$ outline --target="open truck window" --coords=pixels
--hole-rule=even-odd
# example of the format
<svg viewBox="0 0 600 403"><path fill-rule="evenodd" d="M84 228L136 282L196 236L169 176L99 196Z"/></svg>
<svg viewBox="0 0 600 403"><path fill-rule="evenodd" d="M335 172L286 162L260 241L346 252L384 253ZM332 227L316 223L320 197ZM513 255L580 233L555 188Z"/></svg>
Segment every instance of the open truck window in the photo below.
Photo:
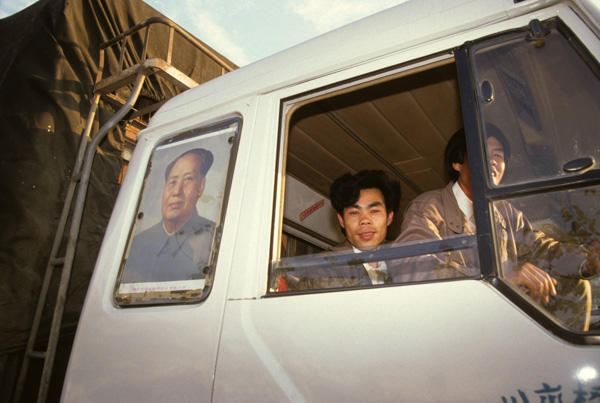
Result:
<svg viewBox="0 0 600 403"><path fill-rule="evenodd" d="M448 53L417 64L388 71L287 103L281 151L283 205L277 214L282 225L275 235L270 286L271 292L311 291L368 287L381 284L411 283L438 279L479 277L479 272L475 236L471 234L398 244L393 241L400 235L404 209L418 194L442 187L450 180L444 169L444 150L449 138L462 124L456 69L452 55ZM363 251L350 249L340 250L338 245L345 240L335 211L330 202L330 186L336 178L347 173L353 174L366 169L384 171L401 186L401 205L388 229L386 242L375 250ZM379 280L373 280L373 274L367 265L372 262L385 262L384 273L377 273ZM292 236L297 240L295 250L291 250L287 241ZM465 264L460 268L455 261L456 257Z"/></svg>
<svg viewBox="0 0 600 403"><path fill-rule="evenodd" d="M573 330L599 329L599 284L597 279L587 279L584 268L588 248L600 239L600 227L596 221L600 212L600 195L597 183L597 162L600 156L600 143L598 119L600 115L600 77L598 64L558 18L543 22L531 21L529 29L512 32L474 44L471 49L471 58L478 90L478 105L485 142L486 200L490 202L496 258L501 279L509 280L523 265L530 264L542 269L556 280L556 294L548 303L540 302L530 290L524 293L537 307ZM505 282L522 293L524 288L510 281Z"/></svg>
<svg viewBox="0 0 600 403"><path fill-rule="evenodd" d="M270 295L355 289L366 287L464 279L488 281L509 295L518 294L536 318L543 317L561 328L579 332L598 329L599 280L587 279L581 269L589 245L600 238L596 223L600 202L594 165L600 151L596 122L600 112L600 86L595 62L557 19L542 24L543 37L533 38L530 27L465 45L470 51L467 65L447 54L416 63L320 91L284 102L281 133L280 176L281 206L277 207L269 284ZM461 105L478 106L479 125L466 128L470 157L481 162L473 176L477 185L473 190L475 217L471 230L419 240L398 241L406 207L421 193L449 186L450 178L444 166L444 150L451 135L464 126ZM338 176L366 169L381 169L402 185L401 205L388 229L386 243L375 250L332 250L345 239L330 202L329 187ZM525 263L544 271L557 283L548 301L539 300L515 275ZM461 101L457 66L460 62L477 84L477 103ZM385 281L375 283L367 274L366 263L386 262ZM494 249L492 260L480 260L482 239ZM497 151L501 136L502 153ZM501 162L504 167L501 173L497 165Z"/></svg>
<svg viewBox="0 0 600 403"><path fill-rule="evenodd" d="M196 302L206 298L211 288L226 203L228 183L232 173L234 147L237 142L240 123L235 119L219 125L191 130L177 135L158 144L151 156L139 206L132 229L115 294L116 302L122 306L167 303L183 303Z"/></svg>

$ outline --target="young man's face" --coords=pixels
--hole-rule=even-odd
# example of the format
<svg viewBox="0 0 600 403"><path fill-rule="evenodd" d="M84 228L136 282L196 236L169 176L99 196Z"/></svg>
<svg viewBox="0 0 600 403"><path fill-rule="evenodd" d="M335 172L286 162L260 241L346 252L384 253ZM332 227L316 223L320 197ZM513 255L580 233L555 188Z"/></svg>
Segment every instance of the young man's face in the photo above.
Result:
<svg viewBox="0 0 600 403"><path fill-rule="evenodd" d="M505 170L505 163L504 150L502 144L494 137L489 137L487 140L487 144L488 154L492 177L493 184L498 187L503 177ZM453 167L459 174L458 182L461 187L467 196L472 200L472 191L469 165L467 156L465 156L463 164L455 163L454 162Z"/></svg>
<svg viewBox="0 0 600 403"><path fill-rule="evenodd" d="M199 197L202 195L204 189L205 181L201 174L200 169L202 159L198 154L190 153L180 158L173 166L169 174L163 190L161 210L165 229L171 233L180 228L191 216L194 210Z"/></svg>
<svg viewBox="0 0 600 403"><path fill-rule="evenodd" d="M495 186L499 185L505 171L505 163L504 150L502 144L494 137L489 137L487 140L488 154L490 161L490 165L492 177L493 182Z"/></svg>
<svg viewBox="0 0 600 403"><path fill-rule="evenodd" d="M393 217L393 212L387 213L384 198L382 192L378 189L361 189L359 198L355 204L344 209L342 217L339 213L338 218L341 226L345 229L348 241L355 247L360 249L376 247L384 241L387 233L387 227L391 224Z"/></svg>

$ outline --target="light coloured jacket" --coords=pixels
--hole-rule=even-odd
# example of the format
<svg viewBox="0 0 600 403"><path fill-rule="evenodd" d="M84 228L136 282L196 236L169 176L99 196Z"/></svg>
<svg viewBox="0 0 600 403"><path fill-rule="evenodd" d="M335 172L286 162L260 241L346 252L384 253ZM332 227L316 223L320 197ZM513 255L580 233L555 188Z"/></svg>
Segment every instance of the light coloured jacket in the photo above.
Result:
<svg viewBox="0 0 600 403"><path fill-rule="evenodd" d="M546 271L558 281L557 294L544 308L573 328L585 328L591 309L591 295L589 282L579 278L578 268L585 260L586 252L584 248L574 245L559 242L534 229L523 213L507 201L495 202L494 210L497 238L499 243L498 252L502 262L502 268L505 274L528 262ZM401 233L395 242L402 242L429 239L442 239L453 236L472 232L467 219L460 209L452 190L452 181L444 188L423 193L413 200L406 209ZM437 264L432 265L430 260L424 266L417 261L421 258L404 259L404 279L419 280L459 277L478 274L476 251L464 250L433 255ZM400 277L395 275L395 280Z"/></svg>

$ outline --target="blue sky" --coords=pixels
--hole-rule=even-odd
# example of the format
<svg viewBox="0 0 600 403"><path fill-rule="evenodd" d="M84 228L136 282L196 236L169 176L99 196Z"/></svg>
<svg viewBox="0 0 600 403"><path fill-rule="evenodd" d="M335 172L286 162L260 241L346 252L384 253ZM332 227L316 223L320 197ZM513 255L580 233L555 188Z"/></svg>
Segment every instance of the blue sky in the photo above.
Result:
<svg viewBox="0 0 600 403"><path fill-rule="evenodd" d="M241 67L242 66L263 58L343 25L401 3L407 0L176 0L145 0L153 7ZM9 16L35 2L31 0L0 0L0 19Z"/></svg>

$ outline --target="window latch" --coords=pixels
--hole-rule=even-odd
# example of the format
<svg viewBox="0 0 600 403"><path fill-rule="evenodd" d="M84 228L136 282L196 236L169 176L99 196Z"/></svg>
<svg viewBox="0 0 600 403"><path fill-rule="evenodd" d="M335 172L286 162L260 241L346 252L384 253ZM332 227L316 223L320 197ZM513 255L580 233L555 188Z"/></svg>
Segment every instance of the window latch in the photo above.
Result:
<svg viewBox="0 0 600 403"><path fill-rule="evenodd" d="M550 33L550 29L542 27L541 23L538 19L534 19L529 22L529 28L530 32L525 39L530 42L531 42L537 47L543 47L545 44L545 37Z"/></svg>
<svg viewBox="0 0 600 403"><path fill-rule="evenodd" d="M595 163L594 159L590 157L585 157L583 158L579 158L568 162L563 165L563 171L568 172L578 172L582 173L585 172L593 167Z"/></svg>

